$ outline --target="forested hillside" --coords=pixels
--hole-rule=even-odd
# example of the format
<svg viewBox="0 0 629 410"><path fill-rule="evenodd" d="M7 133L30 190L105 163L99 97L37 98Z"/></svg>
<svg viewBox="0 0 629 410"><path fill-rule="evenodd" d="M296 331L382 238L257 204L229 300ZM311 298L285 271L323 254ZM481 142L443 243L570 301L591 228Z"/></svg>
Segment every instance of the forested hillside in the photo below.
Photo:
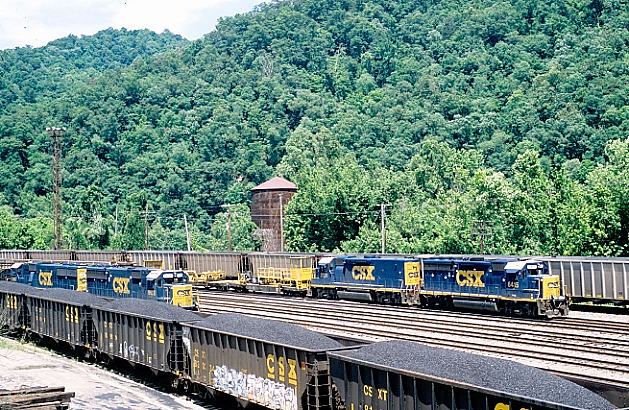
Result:
<svg viewBox="0 0 629 410"><path fill-rule="evenodd" d="M602 0L424 1L293 0L263 5L250 13L222 20L203 40L187 43L173 35L108 31L94 37L61 39L42 48L0 51L2 78L0 84L0 193L0 247L47 247L51 245L50 151L46 125L65 125L64 191L65 243L70 248L143 248L145 223L149 224L149 243L152 248L184 249L183 215L190 221L195 249L226 249L224 204L236 204L231 213L236 249L255 248L248 208L249 188L279 173L301 188L286 210L286 246L293 250L379 251L379 203L387 203L387 252L479 253L482 236L485 253L627 255L629 248L629 8L622 2Z"/></svg>

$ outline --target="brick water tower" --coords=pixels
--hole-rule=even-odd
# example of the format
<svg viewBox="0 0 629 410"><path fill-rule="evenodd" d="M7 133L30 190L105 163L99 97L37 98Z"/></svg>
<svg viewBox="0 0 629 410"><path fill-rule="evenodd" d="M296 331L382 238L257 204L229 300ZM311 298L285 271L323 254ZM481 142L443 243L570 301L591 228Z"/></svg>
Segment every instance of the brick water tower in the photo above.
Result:
<svg viewBox="0 0 629 410"><path fill-rule="evenodd" d="M253 188L252 193L251 213L253 222L259 227L256 233L260 237L262 244L262 251L271 252L276 252L284 250L283 228L284 224L284 209L286 205L295 194L297 190L297 186L291 182L281 177L275 177Z"/></svg>

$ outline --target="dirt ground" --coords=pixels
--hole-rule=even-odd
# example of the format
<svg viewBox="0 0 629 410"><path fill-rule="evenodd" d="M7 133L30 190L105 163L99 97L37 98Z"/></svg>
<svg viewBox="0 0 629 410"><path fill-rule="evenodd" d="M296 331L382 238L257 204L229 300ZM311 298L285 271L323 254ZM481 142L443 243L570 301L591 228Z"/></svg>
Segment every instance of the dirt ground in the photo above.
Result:
<svg viewBox="0 0 629 410"><path fill-rule="evenodd" d="M77 361L56 354L30 344L22 344L17 341L0 337L0 389L14 389L39 386L64 386L68 392L75 392L76 396L72 400L71 409L119 410L154 409L205 409L213 407L201 407L184 398L160 392L151 388L90 364Z"/></svg>

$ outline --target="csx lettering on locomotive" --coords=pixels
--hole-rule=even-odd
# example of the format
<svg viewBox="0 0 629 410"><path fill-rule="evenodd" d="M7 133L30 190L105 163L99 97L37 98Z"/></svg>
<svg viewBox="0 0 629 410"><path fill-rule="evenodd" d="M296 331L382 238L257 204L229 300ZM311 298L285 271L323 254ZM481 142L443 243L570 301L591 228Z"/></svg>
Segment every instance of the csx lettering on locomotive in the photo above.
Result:
<svg viewBox="0 0 629 410"><path fill-rule="evenodd" d="M52 279L52 272L42 272L44 271L40 272L38 277L39 283L42 286L53 286Z"/></svg>
<svg viewBox="0 0 629 410"><path fill-rule="evenodd" d="M130 294L129 284L130 280L130 278L120 278L118 277L113 279L113 291L117 293L126 294Z"/></svg>
<svg viewBox="0 0 629 410"><path fill-rule="evenodd" d="M477 271L474 270L470 271L458 271L456 274L456 280L459 286L480 287L485 287L485 283L481 280L484 274L484 271Z"/></svg>
<svg viewBox="0 0 629 410"><path fill-rule="evenodd" d="M375 276L374 278L373 272L375 268L374 266L354 266L352 269L352 275L353 279L358 280L375 281Z"/></svg>

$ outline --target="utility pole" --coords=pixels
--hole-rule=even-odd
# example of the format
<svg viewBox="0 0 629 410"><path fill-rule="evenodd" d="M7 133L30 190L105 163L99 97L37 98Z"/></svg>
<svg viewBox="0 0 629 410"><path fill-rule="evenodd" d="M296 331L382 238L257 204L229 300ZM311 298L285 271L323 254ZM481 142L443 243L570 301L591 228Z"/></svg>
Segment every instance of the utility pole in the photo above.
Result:
<svg viewBox="0 0 629 410"><path fill-rule="evenodd" d="M114 232L114 237L117 237L118 235L118 206L116 203L115 211L115 215Z"/></svg>
<svg viewBox="0 0 629 410"><path fill-rule="evenodd" d="M145 250L149 250L149 233L148 214L148 201L145 206L144 218L145 226Z"/></svg>
<svg viewBox="0 0 629 410"><path fill-rule="evenodd" d="M54 221L54 249L57 250L61 249L63 245L62 240L62 226L61 215L62 211L61 206L61 156L62 152L61 147L61 140L66 129L65 127L47 127L46 129L53 141L53 159L52 163L53 185L53 199Z"/></svg>
<svg viewBox="0 0 629 410"><path fill-rule="evenodd" d="M479 237L480 247L480 254L483 255L484 253L485 238L490 235L489 234L489 233L486 226L487 221L483 220L477 220L475 221L476 225L473 231L472 232L473 235L477 235Z"/></svg>
<svg viewBox="0 0 629 410"><path fill-rule="evenodd" d="M381 227L381 253L384 254L386 249L386 230L385 217L386 215L385 210L387 206L390 206L390 204L386 204L382 203L378 205L380 205Z"/></svg>
<svg viewBox="0 0 629 410"><path fill-rule="evenodd" d="M188 228L187 215L184 215L184 223L185 227L186 237L187 250L190 251L191 251L191 244L190 233Z"/></svg>
<svg viewBox="0 0 629 410"><path fill-rule="evenodd" d="M234 206L230 204L226 204L221 206L227 210L227 217L226 228L227 234L228 250L231 251L233 250L233 247L231 235L231 207Z"/></svg>
<svg viewBox="0 0 629 410"><path fill-rule="evenodd" d="M280 252L284 252L284 235L283 208L283 195L281 192L279 195L279 211L280 233Z"/></svg>

